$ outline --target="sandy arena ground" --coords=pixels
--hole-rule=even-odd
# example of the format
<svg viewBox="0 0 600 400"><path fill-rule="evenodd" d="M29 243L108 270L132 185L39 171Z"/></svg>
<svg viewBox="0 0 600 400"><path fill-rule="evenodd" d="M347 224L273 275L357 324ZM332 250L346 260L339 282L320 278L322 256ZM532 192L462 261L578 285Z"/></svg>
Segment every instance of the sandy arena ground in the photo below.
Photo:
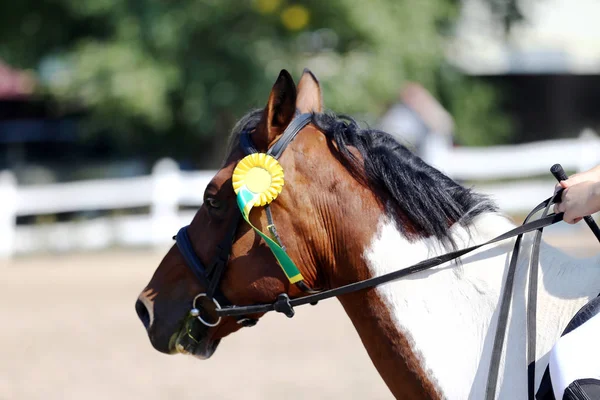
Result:
<svg viewBox="0 0 600 400"><path fill-rule="evenodd" d="M0 263L0 400L59 399L145 399L334 399L388 399L392 397L372 365L349 320L336 300L323 301L318 307L300 307L295 318L289 320L281 315L267 315L255 328L245 329L224 340L211 360L203 361L183 356L165 356L153 350L134 311L134 301L164 254L153 250L114 251L98 253L33 256ZM579 255L592 253L599 249L588 232L581 238L573 235L549 236L549 242L560 242L566 250Z"/></svg>
<svg viewBox="0 0 600 400"><path fill-rule="evenodd" d="M163 256L153 251L111 251L101 253L20 258L0 265L0 400L59 399L111 400L124 399L313 399L354 398L385 399L391 397L364 350L354 329L337 300L324 301L317 307L300 307L292 320L278 314L268 315L255 327L243 330L223 341L214 356L208 362L180 355L169 356L158 353L152 348L134 309L134 302Z"/></svg>

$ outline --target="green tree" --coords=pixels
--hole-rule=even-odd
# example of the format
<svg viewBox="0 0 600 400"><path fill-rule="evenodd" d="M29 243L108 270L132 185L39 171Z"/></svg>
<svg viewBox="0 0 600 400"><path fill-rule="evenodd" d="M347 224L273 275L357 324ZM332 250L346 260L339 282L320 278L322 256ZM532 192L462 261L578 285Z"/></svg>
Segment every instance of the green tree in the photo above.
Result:
<svg viewBox="0 0 600 400"><path fill-rule="evenodd" d="M465 144L486 144L503 140L509 131L508 120L496 110L497 93L482 83L464 77L445 63L443 55L444 36L451 28L459 7L458 0L391 1L387 0L309 0L303 1L281 0L96 0L92 1L66 0L0 2L0 57L17 67L35 70L40 74L43 91L71 107L89 110L84 121L87 134L111 134L126 152L137 151L150 157L165 155L193 158L199 167L213 167L220 161L228 130L243 113L253 107L262 107L278 71L285 67L297 76L308 65L322 81L326 107L373 122L396 98L403 81L407 79L420 82L442 100L456 119L458 140ZM510 21L519 16L514 1L489 0L502 20Z"/></svg>

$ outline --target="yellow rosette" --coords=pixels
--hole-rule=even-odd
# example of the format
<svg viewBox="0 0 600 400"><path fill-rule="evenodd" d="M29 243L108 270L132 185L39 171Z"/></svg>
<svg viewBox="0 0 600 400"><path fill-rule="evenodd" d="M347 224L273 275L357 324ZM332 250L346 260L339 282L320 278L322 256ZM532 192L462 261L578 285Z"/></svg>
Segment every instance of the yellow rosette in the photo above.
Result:
<svg viewBox="0 0 600 400"><path fill-rule="evenodd" d="M254 205L264 206L275 200L282 190L284 183L284 175L282 167L274 157L264 153L255 153L247 156L240 161L234 170L232 180L234 190L237 195L244 186L255 195Z"/></svg>

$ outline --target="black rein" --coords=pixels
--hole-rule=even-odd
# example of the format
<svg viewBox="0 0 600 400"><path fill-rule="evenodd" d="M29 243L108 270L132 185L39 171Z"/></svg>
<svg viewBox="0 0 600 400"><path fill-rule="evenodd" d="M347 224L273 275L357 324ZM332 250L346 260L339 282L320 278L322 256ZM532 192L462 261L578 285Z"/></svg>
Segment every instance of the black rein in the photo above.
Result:
<svg viewBox="0 0 600 400"><path fill-rule="evenodd" d="M361 290L375 287L437 266L455 259L484 246L508 239L521 234L534 231L561 221L564 213L550 215L517 227L484 243L430 258L408 267L379 276L302 297L291 299L284 293L279 295L276 302L256 305L242 306L230 306L218 309L217 314L222 317L229 316L236 316L276 311L293 315L293 307L308 304L314 304L319 301L355 292ZM536 212L544 208L550 203L555 203L563 192L558 192L555 196L547 199L541 203L534 209Z"/></svg>

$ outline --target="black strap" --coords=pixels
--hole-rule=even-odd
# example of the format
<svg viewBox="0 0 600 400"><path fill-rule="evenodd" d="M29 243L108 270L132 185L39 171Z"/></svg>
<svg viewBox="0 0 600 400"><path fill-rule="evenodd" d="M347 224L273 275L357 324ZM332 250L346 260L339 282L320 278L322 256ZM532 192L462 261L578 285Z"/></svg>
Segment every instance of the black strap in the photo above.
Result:
<svg viewBox="0 0 600 400"><path fill-rule="evenodd" d="M488 373L488 378L486 390L486 399L491 400L495 399L497 387L497 381L499 374L499 369L503 346L504 341L507 329L507 323L514 286L514 280L520 247L523 235L521 232L516 239L507 274L504 289L501 298L497 326L494 339ZM531 213L528 218L532 215Z"/></svg>
<svg viewBox="0 0 600 400"><path fill-rule="evenodd" d="M206 274L206 270L203 264L197 256L194 250L187 231L188 226L183 226L178 232L175 238L177 246L186 263L200 282L207 288L209 284Z"/></svg>
<svg viewBox="0 0 600 400"><path fill-rule="evenodd" d="M549 366L547 366L544 373L537 393L535 398L538 400L556 400L554 394L550 377L549 370Z"/></svg>
<svg viewBox="0 0 600 400"><path fill-rule="evenodd" d="M571 332L579 327L596 315L600 313L600 293L598 296L591 300L579 309L577 313L573 316L569 322L561 335L561 337Z"/></svg>
<svg viewBox="0 0 600 400"><path fill-rule="evenodd" d="M210 284L207 289L206 293L208 297L212 298L214 294L218 291L218 287L224 270L230 257L231 251L241 216L241 213L235 212L234 218L230 224L225 236L221 242L217 246L217 253L212 262L210 269L206 271Z"/></svg>
<svg viewBox="0 0 600 400"><path fill-rule="evenodd" d="M508 318L508 312L510 308L510 300L512 296L514 285L514 279L520 246L523 235L519 234L516 239L507 274L504 290L502 294L497 326L495 334L488 374L488 380L486 390L486 399L490 400L494 400L497 387L497 379L499 375L499 368L500 362L506 330L505 322Z"/></svg>
<svg viewBox="0 0 600 400"><path fill-rule="evenodd" d="M178 232L176 236L176 243L186 263L203 286L208 289L211 285L211 282L206 274L206 270L203 263L201 261L197 256L194 250L187 231L188 226L183 226ZM232 304L218 291L212 295L221 305L227 305Z"/></svg>
<svg viewBox="0 0 600 400"><path fill-rule="evenodd" d="M537 314L537 294L539 270L539 257L543 228L540 228L535 234L531 252L528 290L527 313L527 363L528 385L528 400L535 400L535 373L536 351L536 346L537 324L536 320ZM543 210L542 218L546 216L549 210L550 204Z"/></svg>
<svg viewBox="0 0 600 400"><path fill-rule="evenodd" d="M286 148L303 128L311 122L312 114L308 113L300 114L296 116L284 131L280 139L269 149L267 153L278 159ZM255 147L249 130L244 130L240 136L240 145L245 154L247 155L260 152L256 147Z"/></svg>
<svg viewBox="0 0 600 400"><path fill-rule="evenodd" d="M301 114L295 117L285 130L280 139L269 149L267 153L273 156L274 158L279 159L279 158L283 152L296 136L305 126L309 124L312 118L312 114L308 113L304 113L306 114Z"/></svg>
<svg viewBox="0 0 600 400"><path fill-rule="evenodd" d="M523 233L519 233L516 239L508 269L504 288L501 298L497 326L494 339L488 373L488 379L486 389L486 399L491 400L495 399L497 387L497 381L499 374L499 367L505 338L508 327L508 321L509 313L514 287L514 282ZM523 226L527 225L529 220L541 209L548 210L554 199L552 197L536 206L525 218ZM546 217L546 212L541 218Z"/></svg>
<svg viewBox="0 0 600 400"><path fill-rule="evenodd" d="M206 293L210 298L215 297L220 304L230 304L222 294L218 293L218 286L222 274L228 260L241 214L237 213L230 225L225 237L217 247L217 253L208 269L206 268L195 252L187 231L188 226L182 227L176 235L176 243L186 263L196 277L203 285L206 289Z"/></svg>
<svg viewBox="0 0 600 400"><path fill-rule="evenodd" d="M584 379L579 379L574 381L566 388L563 396L563 400L596 400L600 398L600 380L592 378L588 378Z"/></svg>
<svg viewBox="0 0 600 400"><path fill-rule="evenodd" d="M560 213L547 216L515 228L487 242L460 250L451 252L425 260L401 270L394 271L387 274L360 281L306 296L293 299L289 301L290 306L293 307L311 303L315 303L321 300L342 295L377 286L419 272L429 269L462 256L484 246L505 240L520 234L530 232L535 230L555 223L561 221L564 213ZM274 310L274 303L256 305L224 307L216 311L219 316L233 316L268 312ZM541 205L545 207L549 201L554 200L551 198L544 201Z"/></svg>

